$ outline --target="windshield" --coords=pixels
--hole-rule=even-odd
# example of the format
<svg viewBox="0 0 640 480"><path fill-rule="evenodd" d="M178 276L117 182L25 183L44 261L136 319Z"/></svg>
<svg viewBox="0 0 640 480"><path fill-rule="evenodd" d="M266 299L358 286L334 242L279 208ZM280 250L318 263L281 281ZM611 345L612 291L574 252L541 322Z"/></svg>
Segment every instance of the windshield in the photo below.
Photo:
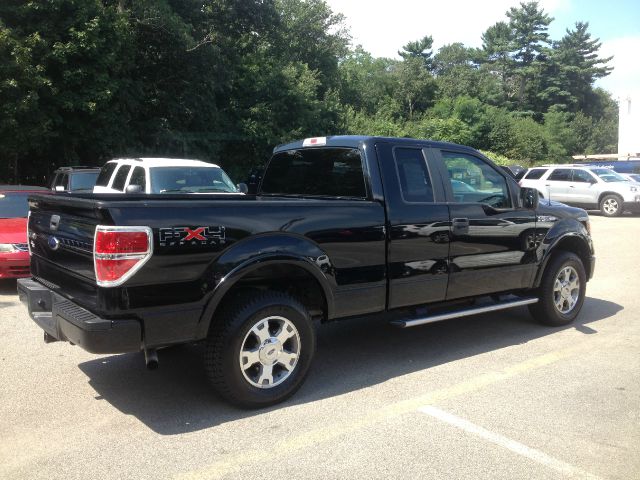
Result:
<svg viewBox="0 0 640 480"><path fill-rule="evenodd" d="M71 174L71 181L70 190L91 190L94 186L96 182L99 172L75 172Z"/></svg>
<svg viewBox="0 0 640 480"><path fill-rule="evenodd" d="M201 193L216 192L237 193L238 191L232 181L221 168L215 167L150 167L151 193Z"/></svg>
<svg viewBox="0 0 640 480"><path fill-rule="evenodd" d="M32 192L6 192L4 193L0 193L0 218L20 218L18 217L27 218L29 207L27 199Z"/></svg>
<svg viewBox="0 0 640 480"><path fill-rule="evenodd" d="M623 177L613 170L606 168L599 168L590 170L597 175L601 179L605 182L624 182L628 180Z"/></svg>

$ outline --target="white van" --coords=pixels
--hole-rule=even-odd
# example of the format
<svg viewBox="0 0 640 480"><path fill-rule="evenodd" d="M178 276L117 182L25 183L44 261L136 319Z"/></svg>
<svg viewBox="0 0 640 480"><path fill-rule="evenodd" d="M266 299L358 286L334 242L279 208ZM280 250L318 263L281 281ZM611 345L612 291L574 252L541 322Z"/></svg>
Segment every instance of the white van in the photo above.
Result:
<svg viewBox="0 0 640 480"><path fill-rule="evenodd" d="M162 158L135 158L131 159L115 159L107 162L102 168L93 189L93 193L140 193L155 194L172 193L243 194L244 188L236 187L223 169L216 165L197 160Z"/></svg>

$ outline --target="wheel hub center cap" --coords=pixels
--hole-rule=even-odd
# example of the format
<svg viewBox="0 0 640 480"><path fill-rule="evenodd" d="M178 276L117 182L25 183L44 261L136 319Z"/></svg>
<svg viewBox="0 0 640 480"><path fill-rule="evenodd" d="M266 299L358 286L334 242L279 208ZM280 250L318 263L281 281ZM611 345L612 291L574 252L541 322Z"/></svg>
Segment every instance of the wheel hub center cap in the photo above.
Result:
<svg viewBox="0 0 640 480"><path fill-rule="evenodd" d="M259 356L260 362L264 365L273 365L278 359L283 349L281 343L278 339L274 337L270 337L269 339L265 340L259 349Z"/></svg>

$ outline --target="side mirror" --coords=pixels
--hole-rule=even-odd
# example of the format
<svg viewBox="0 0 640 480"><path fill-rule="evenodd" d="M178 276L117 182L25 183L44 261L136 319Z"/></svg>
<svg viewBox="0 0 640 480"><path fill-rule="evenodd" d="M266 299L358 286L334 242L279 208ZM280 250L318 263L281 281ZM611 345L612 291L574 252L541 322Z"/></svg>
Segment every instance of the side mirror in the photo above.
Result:
<svg viewBox="0 0 640 480"><path fill-rule="evenodd" d="M237 186L237 188L241 193L246 194L247 194L249 190L247 184L245 183L238 183Z"/></svg>
<svg viewBox="0 0 640 480"><path fill-rule="evenodd" d="M65 190L64 186L60 185L56 185L58 186L55 186L54 190L57 192L64 192Z"/></svg>
<svg viewBox="0 0 640 480"><path fill-rule="evenodd" d="M125 190L126 195L127 194L136 194L143 193L143 190L141 185L128 185Z"/></svg>
<svg viewBox="0 0 640 480"><path fill-rule="evenodd" d="M523 208L528 209L534 210L538 207L539 201L539 195L537 189L533 188L522 187L520 190L520 197Z"/></svg>

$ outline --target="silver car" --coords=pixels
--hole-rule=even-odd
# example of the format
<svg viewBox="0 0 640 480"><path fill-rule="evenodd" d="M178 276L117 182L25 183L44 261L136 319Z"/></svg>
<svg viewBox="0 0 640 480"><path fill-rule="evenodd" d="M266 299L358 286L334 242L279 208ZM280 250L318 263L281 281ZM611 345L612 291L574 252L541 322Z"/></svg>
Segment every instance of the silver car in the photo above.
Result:
<svg viewBox="0 0 640 480"><path fill-rule="evenodd" d="M542 198L547 198L570 205L588 209L599 209L604 216L612 217L620 215L626 210L640 213L640 185L625 178L610 168L573 165L548 165L529 169L519 183L523 187L536 188Z"/></svg>

